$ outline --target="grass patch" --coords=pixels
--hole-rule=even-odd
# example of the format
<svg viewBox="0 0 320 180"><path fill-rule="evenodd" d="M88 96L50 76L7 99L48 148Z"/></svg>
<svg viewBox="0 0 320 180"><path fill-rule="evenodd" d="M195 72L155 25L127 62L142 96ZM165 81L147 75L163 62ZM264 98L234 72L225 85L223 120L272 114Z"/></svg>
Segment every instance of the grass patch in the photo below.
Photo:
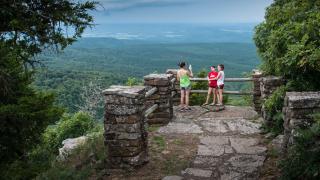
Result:
<svg viewBox="0 0 320 180"><path fill-rule="evenodd" d="M161 126L159 125L150 125L149 127L148 125L147 131L150 132L154 132L158 130Z"/></svg>
<svg viewBox="0 0 320 180"><path fill-rule="evenodd" d="M165 139L163 136L154 136L152 139L153 144L157 145L156 146L156 148L154 149L161 151L162 151L166 148L166 144Z"/></svg>
<svg viewBox="0 0 320 180"><path fill-rule="evenodd" d="M179 145L183 145L184 143L185 142L180 139L175 139L173 142L174 144Z"/></svg>
<svg viewBox="0 0 320 180"><path fill-rule="evenodd" d="M269 150L268 151L268 157L275 158L277 158L279 155L279 153L276 149L272 148Z"/></svg>

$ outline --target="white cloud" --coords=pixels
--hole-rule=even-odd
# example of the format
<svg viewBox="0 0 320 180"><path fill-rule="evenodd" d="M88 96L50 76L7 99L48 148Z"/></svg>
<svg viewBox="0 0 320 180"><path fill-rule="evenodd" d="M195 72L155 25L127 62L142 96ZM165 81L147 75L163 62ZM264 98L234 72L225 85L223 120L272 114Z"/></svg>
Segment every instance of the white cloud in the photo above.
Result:
<svg viewBox="0 0 320 180"><path fill-rule="evenodd" d="M139 7L159 6L181 5L189 4L197 1L195 0L100 0L97 2L100 2L104 9L108 11L119 11L132 8Z"/></svg>

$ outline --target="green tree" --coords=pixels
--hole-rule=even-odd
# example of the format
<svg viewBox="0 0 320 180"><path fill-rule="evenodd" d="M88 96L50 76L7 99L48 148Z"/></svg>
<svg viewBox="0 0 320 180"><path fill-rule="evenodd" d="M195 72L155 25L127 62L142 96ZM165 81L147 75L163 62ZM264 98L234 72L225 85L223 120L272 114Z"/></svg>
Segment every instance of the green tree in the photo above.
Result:
<svg viewBox="0 0 320 180"><path fill-rule="evenodd" d="M296 90L320 90L320 82L318 78L320 77L320 35L319 31L320 27L320 0L275 0L273 4L266 10L265 21L256 27L256 31L254 39L260 55L263 61L262 68L265 73L269 74L282 76L291 81L290 85Z"/></svg>
<svg viewBox="0 0 320 180"><path fill-rule="evenodd" d="M3 171L8 163L18 158L24 158L28 151L40 141L41 135L45 128L59 119L62 113L62 109L53 105L54 100L54 96L51 94L36 92L30 85L32 81L33 67L35 67L39 61L35 56L47 48L52 47L58 50L64 48L80 37L85 28L92 25L93 18L88 14L87 10L93 10L95 6L96 2L83 2L64 0L3 0L0 3L0 85L0 124L1 128L0 147L0 171Z"/></svg>

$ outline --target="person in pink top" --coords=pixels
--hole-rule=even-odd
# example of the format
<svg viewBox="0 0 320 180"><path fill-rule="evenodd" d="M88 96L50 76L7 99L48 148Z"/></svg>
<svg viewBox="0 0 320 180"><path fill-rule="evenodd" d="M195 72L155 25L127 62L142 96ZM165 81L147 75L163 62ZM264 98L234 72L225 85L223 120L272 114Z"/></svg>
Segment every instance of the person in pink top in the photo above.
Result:
<svg viewBox="0 0 320 180"><path fill-rule="evenodd" d="M214 105L216 104L217 92L217 80L213 79L216 78L218 76L218 72L215 70L215 66L211 66L211 72L208 73L208 85L209 83L208 93L206 101L203 105L204 106L209 104L210 95L213 94L213 103L209 105Z"/></svg>

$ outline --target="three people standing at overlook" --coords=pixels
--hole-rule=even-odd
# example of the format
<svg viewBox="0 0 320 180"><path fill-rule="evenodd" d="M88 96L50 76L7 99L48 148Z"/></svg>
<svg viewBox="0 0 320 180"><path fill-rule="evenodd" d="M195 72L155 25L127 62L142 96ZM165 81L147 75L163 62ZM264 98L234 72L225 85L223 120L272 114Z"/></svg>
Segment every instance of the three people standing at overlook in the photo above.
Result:
<svg viewBox="0 0 320 180"><path fill-rule="evenodd" d="M223 105L223 98L224 80L225 76L224 71L224 65L219 63L218 68L218 72L216 72L215 67L216 66L211 66L211 71L208 75L208 84L209 86L208 93L206 101L203 105L208 105L209 103L210 95L213 94L213 103L209 105ZM190 111L191 109L189 106L190 96L191 86L191 82L190 78L194 77L193 76L192 67L190 64L189 69L186 68L186 63L184 62L180 62L179 65L180 68L177 73L177 78L180 83L181 96L180 103L180 111ZM217 99L217 104L216 102Z"/></svg>

